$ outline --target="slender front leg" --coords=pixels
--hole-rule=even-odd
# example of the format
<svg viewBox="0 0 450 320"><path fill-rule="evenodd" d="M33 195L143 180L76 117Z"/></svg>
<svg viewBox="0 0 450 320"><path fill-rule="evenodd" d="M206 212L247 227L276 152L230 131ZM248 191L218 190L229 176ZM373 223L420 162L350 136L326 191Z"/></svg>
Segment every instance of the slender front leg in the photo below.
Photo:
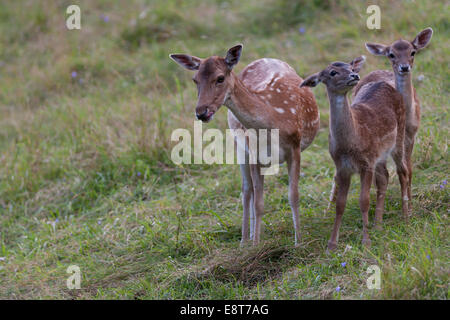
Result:
<svg viewBox="0 0 450 320"><path fill-rule="evenodd" d="M388 185L389 179L389 175L388 171L386 167L386 161L381 163L377 164L376 170L375 175L376 173L375 179L377 190L377 198L375 214L375 228L381 231L382 227L382 223L384 208L385 198L386 192Z"/></svg>
<svg viewBox="0 0 450 320"><path fill-rule="evenodd" d="M408 207L408 216L412 215L412 205L411 207L412 195L411 189L412 181L412 174L413 168L412 159L412 155L414 144L414 136L411 142L410 140L409 143L405 143L405 154L406 166L408 173L407 172L408 180L407 195L409 200Z"/></svg>
<svg viewBox="0 0 450 320"><path fill-rule="evenodd" d="M342 173L338 171L336 173L336 181L338 189L336 200L336 216L334 225L330 241L328 243L328 250L331 251L336 249L339 235L339 231L342 219L343 214L345 209L347 198L349 188L351 179L351 175L346 173Z"/></svg>
<svg viewBox="0 0 450 320"><path fill-rule="evenodd" d="M255 218L253 236L253 244L258 246L260 239L261 225L262 217L264 213L264 199L263 195L264 177L261 173L260 166L257 164L251 164L250 167L251 174L253 185L253 194L254 214Z"/></svg>
<svg viewBox="0 0 450 320"><path fill-rule="evenodd" d="M405 221L408 221L409 211L408 207L409 205L408 186L409 188L409 174L406 162L408 161L401 155L395 155L393 157L396 164L397 173L399 178L401 190L402 202L402 211ZM407 155L404 156L407 157Z"/></svg>
<svg viewBox="0 0 450 320"><path fill-rule="evenodd" d="M243 208L242 229L242 233L241 246L245 245L245 243L249 240L249 217L253 210L252 211L253 203L252 205L253 193L253 185L251 177L250 168L250 164L241 164L240 167L242 179L242 200Z"/></svg>
<svg viewBox="0 0 450 320"><path fill-rule="evenodd" d="M301 234L300 233L299 208L299 203L298 182L300 171L300 163L301 159L300 148L296 148L298 149L293 149L290 157L288 157L288 164L289 186L289 202L291 207L293 222L295 230L295 244L297 247L300 243Z"/></svg>
<svg viewBox="0 0 450 320"><path fill-rule="evenodd" d="M338 193L336 178L336 173L333 178L332 187L330 194L329 201L326 209L324 213L328 213L331 209L331 205L336 202L337 193Z"/></svg>
<svg viewBox="0 0 450 320"><path fill-rule="evenodd" d="M370 189L372 184L373 174L373 168L368 168L366 169L362 169L360 176L361 182L360 205L360 209L362 214L363 226L363 236L362 243L367 246L370 246L371 243L368 231L368 227L369 223L368 219L368 215L370 200Z"/></svg>

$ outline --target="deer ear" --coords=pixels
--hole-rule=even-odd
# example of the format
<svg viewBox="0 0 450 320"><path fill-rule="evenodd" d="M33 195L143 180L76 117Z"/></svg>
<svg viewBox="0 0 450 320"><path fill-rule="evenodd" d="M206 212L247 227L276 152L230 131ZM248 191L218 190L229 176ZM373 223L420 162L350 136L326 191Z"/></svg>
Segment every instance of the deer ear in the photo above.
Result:
<svg viewBox="0 0 450 320"><path fill-rule="evenodd" d="M425 48L428 44L432 37L433 31L431 28L426 28L419 33L411 43L415 48L415 49L419 50Z"/></svg>
<svg viewBox="0 0 450 320"><path fill-rule="evenodd" d="M386 55L388 47L384 45L375 43L366 43L365 46L366 48L371 54L376 55Z"/></svg>
<svg viewBox="0 0 450 320"><path fill-rule="evenodd" d="M243 47L242 43L229 49L225 58L225 61L227 65L230 70L239 62Z"/></svg>
<svg viewBox="0 0 450 320"><path fill-rule="evenodd" d="M364 64L366 59L364 55L361 56L356 58L349 64L353 67L354 72L359 73L359 72Z"/></svg>
<svg viewBox="0 0 450 320"><path fill-rule="evenodd" d="M309 87L314 87L318 85L321 81L319 75L319 73L316 73L308 77L301 83L299 87L301 88L306 86Z"/></svg>
<svg viewBox="0 0 450 320"><path fill-rule="evenodd" d="M170 54L170 58L172 59L176 62L181 66L189 70L198 70L202 60L201 59L194 56L187 55L183 54Z"/></svg>

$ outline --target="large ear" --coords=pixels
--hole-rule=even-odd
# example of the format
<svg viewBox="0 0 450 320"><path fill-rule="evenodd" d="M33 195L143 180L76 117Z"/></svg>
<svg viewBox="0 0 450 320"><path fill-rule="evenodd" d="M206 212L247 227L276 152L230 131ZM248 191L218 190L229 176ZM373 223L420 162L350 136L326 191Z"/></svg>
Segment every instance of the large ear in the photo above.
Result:
<svg viewBox="0 0 450 320"><path fill-rule="evenodd" d="M425 48L428 44L432 37L433 31L431 28L426 28L419 33L411 43L414 47L418 50Z"/></svg>
<svg viewBox="0 0 450 320"><path fill-rule="evenodd" d="M182 54L170 54L170 58L174 60L176 62L181 66L189 70L198 70L202 60L200 58L193 56Z"/></svg>
<svg viewBox="0 0 450 320"><path fill-rule="evenodd" d="M356 58L349 64L353 67L354 72L359 73L362 68L362 67L364 64L366 59L364 55L361 56Z"/></svg>
<svg viewBox="0 0 450 320"><path fill-rule="evenodd" d="M300 88L307 86L310 87L314 87L318 85L320 81L320 76L319 78L320 73L316 73L308 77L300 84Z"/></svg>
<svg viewBox="0 0 450 320"><path fill-rule="evenodd" d="M388 47L384 45L376 43L366 43L365 46L366 48L371 54L376 55L386 55Z"/></svg>
<svg viewBox="0 0 450 320"><path fill-rule="evenodd" d="M229 49L225 58L225 61L228 66L228 67L230 70L239 62L242 51L243 46L244 45L240 44Z"/></svg>

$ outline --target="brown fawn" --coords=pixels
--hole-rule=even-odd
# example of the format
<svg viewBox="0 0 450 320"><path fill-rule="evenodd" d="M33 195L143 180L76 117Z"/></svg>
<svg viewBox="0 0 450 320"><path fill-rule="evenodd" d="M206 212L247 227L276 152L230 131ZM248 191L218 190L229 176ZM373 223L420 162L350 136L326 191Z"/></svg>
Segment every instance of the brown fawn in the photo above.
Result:
<svg viewBox="0 0 450 320"><path fill-rule="evenodd" d="M387 157L391 155L395 162L401 183L403 213L407 212L407 199L408 173L404 157L405 113L405 109L401 96L393 87L382 81L368 82L358 90L353 99L353 103L349 105L347 93L358 84L360 78L358 74L364 63L366 57L362 56L355 59L351 63L334 62L322 71L312 75L305 79L301 86L315 87L321 82L326 85L330 106L329 150L336 167L336 172L334 180L336 185L336 216L331 238L328 244L328 250L334 250L337 246L340 225L345 208L352 174L356 173L360 175L361 189L359 202L363 220L363 244L370 245L370 240L368 232L368 215L371 185L374 174L378 193L376 207L376 221L381 221L384 203L384 198L388 182L388 176L386 168Z"/></svg>
<svg viewBox="0 0 450 320"><path fill-rule="evenodd" d="M411 72L414 61L415 54L419 51L427 46L431 39L433 32L432 28L427 28L419 33L412 42L400 39L388 46L374 43L366 43L366 47L369 52L375 55L379 55L388 57L392 64L393 72L382 70L373 71L365 78L367 82L376 81L385 81L394 87L402 95L406 108L406 122L405 145L405 157L409 175L408 180L408 197L411 202L412 164L412 154L415 140L415 136L418 130L420 121L420 104L416 94L416 91L412 83L412 76ZM411 204L409 204L409 215L412 213ZM364 85L365 81L361 81L360 85Z"/></svg>
<svg viewBox="0 0 450 320"><path fill-rule="evenodd" d="M184 54L170 54L173 60L186 69L196 71L193 80L197 86L198 92L198 98L196 112L197 119L208 122L222 105L228 106L228 122L230 129L241 130L256 129L279 129L279 163L287 161L289 180L289 198L295 231L295 244L299 245L300 237L298 182L300 170L301 152L311 144L319 128L319 115L317 105L312 91L308 88L299 89L302 80L288 64L279 60L266 58L257 60L249 64L238 76L232 71L240 58L242 50L242 45L238 45L229 49L225 57L214 56L204 59ZM246 163L240 165L242 179L243 211L241 244L245 244L249 239L249 217L250 219L250 238L255 246L260 240L261 223L264 209L263 188L264 176L261 172L261 164L258 160L255 164Z"/></svg>

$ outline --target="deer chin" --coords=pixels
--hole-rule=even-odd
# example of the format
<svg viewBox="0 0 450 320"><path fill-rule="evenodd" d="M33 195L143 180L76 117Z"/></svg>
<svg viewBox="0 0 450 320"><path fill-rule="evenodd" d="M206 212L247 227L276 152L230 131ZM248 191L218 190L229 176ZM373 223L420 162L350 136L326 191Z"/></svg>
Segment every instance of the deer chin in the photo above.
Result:
<svg viewBox="0 0 450 320"><path fill-rule="evenodd" d="M207 123L211 121L215 113L215 111L209 111L205 117L201 119L200 120L205 123Z"/></svg>
<svg viewBox="0 0 450 320"><path fill-rule="evenodd" d="M353 79L355 80L351 80L347 82L348 87L349 86L353 86L352 87L356 85L359 81L358 79Z"/></svg>

